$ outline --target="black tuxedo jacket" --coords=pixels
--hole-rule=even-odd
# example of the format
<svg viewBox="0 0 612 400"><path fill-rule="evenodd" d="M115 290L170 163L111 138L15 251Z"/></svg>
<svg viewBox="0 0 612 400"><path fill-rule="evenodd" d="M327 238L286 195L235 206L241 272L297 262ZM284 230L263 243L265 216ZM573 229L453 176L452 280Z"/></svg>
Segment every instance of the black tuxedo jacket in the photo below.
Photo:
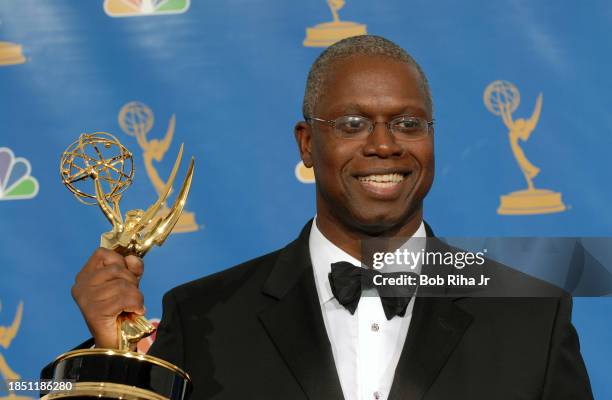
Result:
<svg viewBox="0 0 612 400"><path fill-rule="evenodd" d="M335 400L343 397L315 286L308 245L310 222L294 242L282 249L221 272L175 288L164 296L162 321L159 327L156 340L149 353L178 365L191 375L194 385L193 399L287 399ZM494 399L545 399L552 400L592 398L588 376L580 354L577 334L571 324L571 297L556 289L557 296L537 298L418 297L415 302L411 324L395 374L389 399L457 400ZM511 279L531 279L512 275Z"/></svg>

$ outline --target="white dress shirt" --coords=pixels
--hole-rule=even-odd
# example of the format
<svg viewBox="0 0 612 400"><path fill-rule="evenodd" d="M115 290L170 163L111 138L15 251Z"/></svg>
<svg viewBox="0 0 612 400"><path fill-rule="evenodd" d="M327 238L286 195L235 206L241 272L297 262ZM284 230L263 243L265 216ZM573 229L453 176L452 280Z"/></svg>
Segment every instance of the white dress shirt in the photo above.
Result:
<svg viewBox="0 0 612 400"><path fill-rule="evenodd" d="M310 232L309 245L316 286L321 307L325 326L331 345L336 368L345 400L374 400L387 399L393 380L395 371L407 334L411 320L414 303L414 297L410 300L404 317L395 316L387 321L379 296L362 296L354 315L341 305L332 293L328 275L331 271L331 263L346 261L360 267L360 261L349 255L326 238L317 227L315 218ZM414 237L423 237L427 236L422 222Z"/></svg>

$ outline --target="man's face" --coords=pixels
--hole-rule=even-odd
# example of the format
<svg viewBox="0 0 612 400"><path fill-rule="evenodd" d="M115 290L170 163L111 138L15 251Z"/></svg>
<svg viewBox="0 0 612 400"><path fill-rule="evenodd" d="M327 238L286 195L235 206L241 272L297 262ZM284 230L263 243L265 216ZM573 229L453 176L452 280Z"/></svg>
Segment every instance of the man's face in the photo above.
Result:
<svg viewBox="0 0 612 400"><path fill-rule="evenodd" d="M312 122L312 126L304 123L297 124L296 133L305 165L314 167L317 189L317 210L319 217L330 218L352 229L374 234L382 233L391 229L399 229L421 213L423 199L432 185L434 173L433 133L414 141L398 140L387 129L384 123L378 123L368 137L360 140L341 138L335 135L332 126L319 122ZM338 61L332 65L321 96L317 103L314 117L330 120L346 115L361 115L378 122L387 122L400 115L411 115L430 121L432 117L427 107L418 72L407 64L382 57L363 56L359 55Z"/></svg>

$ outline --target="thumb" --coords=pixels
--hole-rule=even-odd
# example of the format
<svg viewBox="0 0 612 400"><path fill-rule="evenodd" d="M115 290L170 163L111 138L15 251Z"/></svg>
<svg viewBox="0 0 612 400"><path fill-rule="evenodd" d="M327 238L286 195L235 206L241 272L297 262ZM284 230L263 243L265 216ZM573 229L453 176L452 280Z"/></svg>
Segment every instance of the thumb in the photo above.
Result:
<svg viewBox="0 0 612 400"><path fill-rule="evenodd" d="M125 262L128 269L131 272L137 277L139 278L143 275L144 271L144 263L142 259L141 258L134 255L129 255L125 257Z"/></svg>

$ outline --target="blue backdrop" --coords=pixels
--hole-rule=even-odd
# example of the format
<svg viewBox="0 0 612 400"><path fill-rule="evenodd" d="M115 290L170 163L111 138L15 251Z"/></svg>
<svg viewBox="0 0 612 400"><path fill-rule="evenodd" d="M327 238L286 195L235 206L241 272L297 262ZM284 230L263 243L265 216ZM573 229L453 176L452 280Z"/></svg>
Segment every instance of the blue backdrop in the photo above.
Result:
<svg viewBox="0 0 612 400"><path fill-rule="evenodd" d="M12 371L25 379L36 378L41 365L88 337L87 329L69 293L74 277L109 226L97 208L80 205L60 183L59 154L83 132L107 131L113 133L135 154L136 182L124 195L123 210L147 206L157 196L141 144L121 128L119 113L126 104L137 100L149 109L155 121L144 136L149 142L166 137L173 114L176 125L166 154L151 164L163 179L168 176L181 142L186 144L186 156L196 156L196 171L187 208L195 220L183 227L191 232L173 234L164 247L154 249L147 258L143 284L149 317L161 316L161 295L173 286L222 269L277 248L292 240L314 212L314 184L301 182L295 174L299 157L293 137L293 126L301 117L301 104L307 70L323 48L304 45L307 29L333 20L326 0L291 2L255 0L197 1L175 0L1 0L0 5L0 163L0 326L13 327L14 337L0 346L0 355ZM610 153L612 145L611 4L608 0L560 1L349 0L338 12L341 21L354 21L353 27L394 40L414 56L429 76L435 103L437 171L435 185L426 201L425 217L439 236L612 236ZM507 126L485 104L484 92L488 85L499 80L511 82L521 95L512 118L529 118L535 110L537 96L542 93L542 110L529 140L520 144L528 160L541 169L534 186L560 194L565 211L514 216L499 214L500 197L527 187L509 144ZM575 299L574 318L597 399L612 398L611 359L612 302L609 298ZM0 379L0 396L6 392ZM325 35L325 25L316 31Z"/></svg>

